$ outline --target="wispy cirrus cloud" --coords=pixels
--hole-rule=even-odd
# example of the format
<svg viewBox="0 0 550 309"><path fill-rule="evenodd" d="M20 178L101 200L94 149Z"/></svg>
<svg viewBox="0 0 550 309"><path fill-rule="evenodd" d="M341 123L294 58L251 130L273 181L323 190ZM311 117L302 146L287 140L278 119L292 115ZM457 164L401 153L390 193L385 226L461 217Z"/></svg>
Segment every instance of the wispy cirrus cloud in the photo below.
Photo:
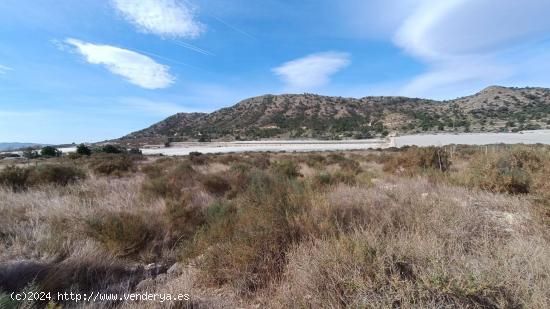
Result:
<svg viewBox="0 0 550 309"><path fill-rule="evenodd" d="M85 42L75 39L70 38L65 40L65 43L74 47L78 53L82 55L88 63L101 65L108 69L111 73L124 77L127 81L131 83L147 89L157 89L166 88L172 85L175 81L175 77L170 74L168 66L158 63L149 57L133 51L109 45L101 45Z"/></svg>
<svg viewBox="0 0 550 309"><path fill-rule="evenodd" d="M180 0L112 0L113 5L116 9L124 18L135 26L141 32L154 34L163 37L195 38L204 32L205 26L196 20L194 8L190 7L188 3Z"/></svg>
<svg viewBox="0 0 550 309"><path fill-rule="evenodd" d="M486 54L515 46L529 41L547 38L550 30L550 22L546 17L550 8L550 2L543 0L507 1L493 0L476 1L468 0L450 0L446 1L432 0L423 0L399 28L395 37L395 42L400 46L415 55L432 59L461 55Z"/></svg>
<svg viewBox="0 0 550 309"><path fill-rule="evenodd" d="M122 104L131 109L149 113L160 116L169 116L173 115L177 113L186 112L195 112L198 110L189 109L181 106L172 102L153 100L141 98L131 97L126 97L119 100Z"/></svg>
<svg viewBox="0 0 550 309"><path fill-rule="evenodd" d="M351 64L350 56L348 53L336 52L323 52L309 55L305 57L287 62L271 70L284 81L289 88L303 90L310 89L325 85L330 82L330 77L334 74Z"/></svg>
<svg viewBox="0 0 550 309"><path fill-rule="evenodd" d="M538 72L541 64L534 64L529 59L547 54L545 49L541 54L525 56L526 51L536 51L546 39L550 39L550 21L545 17L550 10L550 2L543 0L508 1L490 0L479 1L465 0L440 1L436 0L422 0L397 29L394 38L395 44L428 65L428 70L414 78L402 88L401 93L405 95L416 95L451 94L462 95L476 88L479 89L490 84L521 84L534 81L530 78L526 79L522 76L531 76Z"/></svg>
<svg viewBox="0 0 550 309"><path fill-rule="evenodd" d="M13 70L13 69L7 66L1 65L0 63L0 74L4 74L8 72Z"/></svg>

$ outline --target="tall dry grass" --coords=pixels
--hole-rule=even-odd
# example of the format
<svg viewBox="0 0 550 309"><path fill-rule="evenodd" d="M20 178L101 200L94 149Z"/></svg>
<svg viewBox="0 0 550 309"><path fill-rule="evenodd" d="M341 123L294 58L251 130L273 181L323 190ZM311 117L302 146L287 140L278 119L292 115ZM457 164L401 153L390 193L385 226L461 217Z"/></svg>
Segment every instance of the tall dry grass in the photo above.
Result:
<svg viewBox="0 0 550 309"><path fill-rule="evenodd" d="M106 291L139 292L138 283L149 280L145 290L152 292L189 292L192 298L189 302L164 304L142 303L100 303L94 307L186 308L266 307L279 308L358 307L435 308L458 307L485 308L546 308L550 302L550 224L545 219L549 212L547 175L550 159L548 147L535 146L497 147L490 151L476 147L436 148L344 153L294 154L194 155L182 158L151 158L133 162L128 170L124 162L111 173L98 172L94 167L108 163L101 158L55 159L39 163L88 167L88 176L62 185L47 181L20 191L4 184L0 189L0 291L23 290L34 279L39 288L54 291ZM166 274L166 269L175 262L181 263L183 270L175 274ZM154 265L155 275L145 268ZM526 184L525 190L517 190L519 184Z"/></svg>
<svg viewBox="0 0 550 309"><path fill-rule="evenodd" d="M314 218L326 218L326 214L344 211L351 215L333 215L340 220L339 226L349 226L336 237L316 239L298 244L289 255L289 261L274 306L287 307L482 307L507 308L511 307L544 308L550 299L548 280L532 280L546 278L550 271L550 250L545 229L533 220L529 203L514 197L507 197L446 186L435 186L425 182L400 181L367 190L358 187L340 186L328 195L329 202L318 209Z"/></svg>

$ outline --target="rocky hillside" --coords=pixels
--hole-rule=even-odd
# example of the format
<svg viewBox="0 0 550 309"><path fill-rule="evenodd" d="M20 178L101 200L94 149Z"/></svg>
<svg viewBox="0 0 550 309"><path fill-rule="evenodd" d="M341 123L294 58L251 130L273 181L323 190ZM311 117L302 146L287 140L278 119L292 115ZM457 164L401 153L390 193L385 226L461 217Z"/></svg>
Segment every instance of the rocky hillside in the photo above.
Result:
<svg viewBox="0 0 550 309"><path fill-rule="evenodd" d="M244 100L231 107L221 109L212 113L178 113L146 129L132 133L119 140L128 144L141 143L154 143L174 141L191 141L228 140L270 138L320 138L327 139L350 138L366 138L376 136L384 136L393 132L400 134L441 131L456 132L483 132L510 131L550 128L550 89L540 88L509 88L492 86L474 95L447 101L440 101L401 97L365 97L360 99L322 96L313 94L285 95L265 95Z"/></svg>

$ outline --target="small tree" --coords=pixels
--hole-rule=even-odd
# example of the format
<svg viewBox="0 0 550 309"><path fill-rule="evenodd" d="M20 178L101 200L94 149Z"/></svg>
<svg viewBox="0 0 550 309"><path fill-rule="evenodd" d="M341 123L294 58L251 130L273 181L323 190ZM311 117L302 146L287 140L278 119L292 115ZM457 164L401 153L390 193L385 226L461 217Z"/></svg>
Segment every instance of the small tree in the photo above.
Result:
<svg viewBox="0 0 550 309"><path fill-rule="evenodd" d="M62 152L56 148L52 146L46 146L41 149L40 154L45 157L58 157L62 155Z"/></svg>
<svg viewBox="0 0 550 309"><path fill-rule="evenodd" d="M139 148L135 147L136 148L131 148L128 153L131 155L142 155L142 151Z"/></svg>
<svg viewBox="0 0 550 309"><path fill-rule="evenodd" d="M90 156L92 154L92 150L87 146L84 144L79 144L76 149L76 153L80 155Z"/></svg>
<svg viewBox="0 0 550 309"><path fill-rule="evenodd" d="M110 153L115 154L124 153L125 151L126 150L118 146L109 144L104 146L103 145L102 152L106 153Z"/></svg>
<svg viewBox="0 0 550 309"><path fill-rule="evenodd" d="M211 138L207 135L203 135L199 138L198 142L211 142Z"/></svg>
<svg viewBox="0 0 550 309"><path fill-rule="evenodd" d="M23 151L23 157L28 158L26 159L31 159L36 158L40 156L38 152L35 150L31 148L28 148Z"/></svg>

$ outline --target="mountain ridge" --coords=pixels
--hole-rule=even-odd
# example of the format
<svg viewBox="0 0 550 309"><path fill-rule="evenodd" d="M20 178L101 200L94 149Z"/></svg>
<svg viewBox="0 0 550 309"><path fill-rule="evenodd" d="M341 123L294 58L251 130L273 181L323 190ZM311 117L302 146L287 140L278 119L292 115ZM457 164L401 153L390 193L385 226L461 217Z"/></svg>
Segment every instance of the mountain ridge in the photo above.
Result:
<svg viewBox="0 0 550 309"><path fill-rule="evenodd" d="M317 138L321 139L366 138L377 136L384 136L392 132L399 134L410 134L425 132L482 132L517 131L524 129L541 129L550 127L550 89L537 87L516 88L497 86L490 86L473 95L443 101L399 96L367 96L360 98L350 98L334 96L323 96L309 93L299 94L265 95L253 97L243 100L232 106L219 109L211 113L178 113L145 129L131 133L119 139L119 142L130 144L144 144L189 141L230 140L272 138Z"/></svg>
<svg viewBox="0 0 550 309"><path fill-rule="evenodd" d="M29 147L33 147L40 146L43 144L35 143L15 142L0 142L0 151L10 151L14 150Z"/></svg>

